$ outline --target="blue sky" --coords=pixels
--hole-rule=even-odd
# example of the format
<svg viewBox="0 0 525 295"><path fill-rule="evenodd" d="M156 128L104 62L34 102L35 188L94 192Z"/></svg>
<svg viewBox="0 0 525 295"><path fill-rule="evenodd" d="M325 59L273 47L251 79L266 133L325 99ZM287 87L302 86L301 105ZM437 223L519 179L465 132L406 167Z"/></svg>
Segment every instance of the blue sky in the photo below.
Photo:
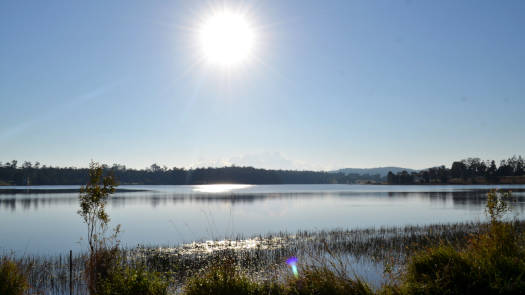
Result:
<svg viewBox="0 0 525 295"><path fill-rule="evenodd" d="M424 168L471 156L499 160L515 154L525 154L525 1L159 1L129 1L0 1L0 160L38 161L49 165L86 166L91 159L109 164L119 163L140 169L155 163L181 167L236 165L292 169L330 169L348 167L400 166L414 168ZM221 5L245 11L256 30L255 59L228 71L200 62L195 29L212 9Z"/></svg>

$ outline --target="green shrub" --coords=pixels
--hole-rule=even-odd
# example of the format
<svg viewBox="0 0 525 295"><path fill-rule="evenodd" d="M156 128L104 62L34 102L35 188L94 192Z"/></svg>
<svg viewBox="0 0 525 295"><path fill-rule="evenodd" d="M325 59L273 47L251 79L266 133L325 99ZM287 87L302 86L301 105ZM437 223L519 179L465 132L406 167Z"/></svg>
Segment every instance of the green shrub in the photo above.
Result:
<svg viewBox="0 0 525 295"><path fill-rule="evenodd" d="M279 294L279 288L274 285L269 287L268 289L264 286L253 281L237 272L233 264L226 262L220 266L211 268L202 275L189 279L184 288L185 294L190 295L206 295L210 294L221 295L235 294L244 295L271 294ZM274 293L264 292L265 288L267 290L275 287Z"/></svg>
<svg viewBox="0 0 525 295"><path fill-rule="evenodd" d="M487 288L496 291L506 293L512 293L525 290L525 250L522 236L518 233L515 225L511 223L496 222L490 224L489 232L478 237L472 240L465 254L473 263L480 273L480 279L487 283Z"/></svg>
<svg viewBox="0 0 525 295"><path fill-rule="evenodd" d="M405 280L405 286L407 293L412 294L473 294L480 289L480 276L472 262L461 253L448 246L442 246L435 248L431 248L413 256L408 265Z"/></svg>
<svg viewBox="0 0 525 295"><path fill-rule="evenodd" d="M325 267L319 268L308 268L303 270L301 276L297 278L290 277L287 281L285 291L286 294L309 295L318 295L331 294L336 295L340 294L359 295L364 295L373 294L372 290L366 283L359 279L351 279L339 276L329 269Z"/></svg>
<svg viewBox="0 0 525 295"><path fill-rule="evenodd" d="M123 267L119 266L113 269L106 278L99 281L98 288L98 295L166 295L167 293L168 283L161 275L155 272L149 271L143 266L137 266L133 267L127 266Z"/></svg>
<svg viewBox="0 0 525 295"><path fill-rule="evenodd" d="M25 274L24 274L16 263L6 258L2 258L0 261L0 294L5 295L21 295L25 293L28 288L27 279Z"/></svg>
<svg viewBox="0 0 525 295"><path fill-rule="evenodd" d="M88 285L88 289L91 294L97 294L101 289L101 285L104 281L115 273L118 265L120 264L119 259L120 254L117 248L111 249L99 249L97 252L93 252L88 258L86 265L86 278Z"/></svg>
<svg viewBox="0 0 525 295"><path fill-rule="evenodd" d="M471 237L466 248L458 251L450 246L443 245L435 248L430 248L415 255L409 260L401 289L407 294L480 294L484 293L499 294L523 294L525 289L525 245L524 240L516 225L510 222L503 222L502 218L510 209L507 202L510 198L510 194L493 191L488 194L486 210L490 220L485 232Z"/></svg>
<svg viewBox="0 0 525 295"><path fill-rule="evenodd" d="M114 247L111 249L99 249L90 256L87 265L87 270L91 274L86 278L91 280L88 285L90 294L103 295L167 295L168 281L157 272L150 271L142 264L132 265L126 264L126 258L118 248Z"/></svg>
<svg viewBox="0 0 525 295"><path fill-rule="evenodd" d="M342 278L327 268L313 268L305 269L299 278L289 277L283 283L275 282L265 282L259 283L253 281L237 272L234 266L227 264L217 267L213 267L202 275L191 279L186 284L184 290L186 295L224 294L269 295L305 295L314 294L319 295L328 294L332 295L345 294L367 295L373 293L369 286L359 279L353 280L346 278Z"/></svg>

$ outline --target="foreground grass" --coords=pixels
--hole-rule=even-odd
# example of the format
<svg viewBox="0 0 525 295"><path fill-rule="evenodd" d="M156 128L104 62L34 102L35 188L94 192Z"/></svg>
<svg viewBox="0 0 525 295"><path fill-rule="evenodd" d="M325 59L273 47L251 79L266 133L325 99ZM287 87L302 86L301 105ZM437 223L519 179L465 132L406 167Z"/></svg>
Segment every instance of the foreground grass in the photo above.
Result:
<svg viewBox="0 0 525 295"><path fill-rule="evenodd" d="M194 243L177 247L121 249L123 265L133 267L140 266L141 275L147 276L147 272L159 273L169 284L168 293L189 292L188 285L197 286L202 277L209 281L213 277L207 272L222 271L213 266L231 265L226 273L235 275L228 283L240 282L269 294L308 294L304 293L289 293L293 286L310 285L309 281L321 276L328 280L326 285L343 286L341 290L347 290L348 285L364 285L375 292L399 292L403 288L416 288L423 279L441 284L446 282L445 275L454 273L448 270L434 276L435 264L447 269L458 269L454 282L458 282L464 273L468 274L477 267L489 270L484 274L475 274L487 281L488 272L500 275L492 281L503 281L502 277L510 277L504 272L494 271L494 265L516 262L522 263L523 236L525 222L513 222L501 223L504 229L500 236L483 239L477 239L491 232L490 223L462 223L439 225L398 227L308 232L304 231L292 235L284 233L247 239ZM26 270L30 293L49 294L69 294L69 265L65 257L26 257L18 257L15 262ZM74 294L87 294L84 278L84 267L87 255L75 255L73 259L73 276ZM291 256L298 256L300 263L300 278L289 277L290 269L284 261ZM378 275L379 281L370 278L354 281L355 277L366 277L360 268L369 265L377 265L377 271L387 273ZM506 240L505 245L515 245L509 250L498 252L499 246L488 242L497 238ZM467 254L476 249L486 249L476 255ZM492 263L501 253L505 254L503 260ZM524 279L516 277L513 284L517 284ZM461 266L468 267L468 271L459 272ZM510 230L512 239L505 237ZM122 280L127 276L124 270ZM408 273L419 274L410 277ZM472 280L470 275L465 281ZM340 280L337 285L333 280ZM483 257L493 257L488 260Z"/></svg>
<svg viewBox="0 0 525 295"><path fill-rule="evenodd" d="M340 277L333 271L327 268L304 268L300 277L295 277L289 276L281 282L277 281L272 281L256 282L241 274L226 263L218 267L214 267L207 271L204 275L190 279L185 286L183 292L187 295L221 294L280 294L285 295L302 294L373 294L372 290L364 281L357 279L351 279Z"/></svg>

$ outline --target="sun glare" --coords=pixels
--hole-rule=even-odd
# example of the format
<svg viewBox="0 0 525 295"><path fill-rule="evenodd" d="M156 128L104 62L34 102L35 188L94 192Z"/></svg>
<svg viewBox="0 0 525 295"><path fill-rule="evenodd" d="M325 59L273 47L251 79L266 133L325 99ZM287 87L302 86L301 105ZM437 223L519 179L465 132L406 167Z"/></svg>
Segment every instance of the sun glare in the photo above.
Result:
<svg viewBox="0 0 525 295"><path fill-rule="evenodd" d="M205 59L210 63L228 67L236 65L246 61L251 57L255 40L254 32L252 27L242 14L226 10L216 12L203 22L199 32L200 45Z"/></svg>
<svg viewBox="0 0 525 295"><path fill-rule="evenodd" d="M199 185L195 186L193 190L197 192L204 193L223 193L230 192L234 190L243 189L251 187L253 185L233 184L213 184L211 185Z"/></svg>

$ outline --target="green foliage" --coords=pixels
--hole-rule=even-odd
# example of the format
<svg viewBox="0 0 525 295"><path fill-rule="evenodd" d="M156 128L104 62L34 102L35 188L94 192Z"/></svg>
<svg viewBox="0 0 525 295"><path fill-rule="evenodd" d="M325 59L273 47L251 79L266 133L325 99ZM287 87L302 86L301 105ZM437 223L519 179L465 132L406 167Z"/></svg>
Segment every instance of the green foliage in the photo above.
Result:
<svg viewBox="0 0 525 295"><path fill-rule="evenodd" d="M119 263L119 255L118 248L114 247L111 249L98 249L97 251L90 254L86 266L86 279L88 284L88 288L91 294L98 294L103 288L105 281L113 275L117 266Z"/></svg>
<svg viewBox="0 0 525 295"><path fill-rule="evenodd" d="M285 295L320 295L355 294L363 295L374 294L369 286L360 279L351 279L340 276L327 268L307 268L303 270L301 276L297 278L293 277L289 277L283 282L256 282L239 273L232 264L225 263L220 266L216 266L211 268L202 275L191 279L186 284L184 290L186 295L223 294L237 294L256 295L260 294Z"/></svg>
<svg viewBox="0 0 525 295"><path fill-rule="evenodd" d="M487 194L487 201L485 210L489 218L490 218L491 226L494 226L501 223L501 219L503 218L506 213L510 212L509 201L511 201L511 192L506 192L498 193L497 191L493 190Z"/></svg>
<svg viewBox="0 0 525 295"><path fill-rule="evenodd" d="M296 279L292 277L288 278L285 289L285 294L296 295L327 295L331 294L336 295L340 294L359 295L364 295L373 294L371 288L363 281L358 278L352 279L338 275L326 267L321 267L319 268L309 268L303 269L300 277Z"/></svg>
<svg viewBox="0 0 525 295"><path fill-rule="evenodd" d="M114 247L110 249L100 249L92 255L88 261L88 265L87 270L91 271L91 276L88 276L89 289L91 294L104 295L133 295L137 294L144 295L163 295L167 293L168 282L158 272L149 271L143 264L133 265L127 265L125 258L118 248Z"/></svg>
<svg viewBox="0 0 525 295"><path fill-rule="evenodd" d="M207 294L224 295L230 294L249 295L265 294L264 291L264 287L237 272L233 264L227 262L219 266L212 267L202 275L189 279L185 286L185 294L190 295L203 295ZM271 293L275 295L280 293Z"/></svg>
<svg viewBox="0 0 525 295"><path fill-rule="evenodd" d="M472 236L466 248L458 251L450 246L443 245L436 248L430 248L413 256L408 264L402 288L405 294L479 294L483 293L516 294L522 293L525 288L525 250L523 236L519 234L515 224L501 221L504 215L510 210L508 203L511 193L501 193L492 190L488 195L486 210L491 220L486 233Z"/></svg>
<svg viewBox="0 0 525 295"><path fill-rule="evenodd" d="M20 295L25 294L28 288L27 280L26 276L19 267L16 263L6 258L2 258L0 261L0 294L5 295Z"/></svg>
<svg viewBox="0 0 525 295"><path fill-rule="evenodd" d="M476 294L480 290L480 277L472 262L459 252L448 246L442 246L435 248L431 248L416 255L412 258L408 266L405 281L405 289L407 294Z"/></svg>
<svg viewBox="0 0 525 295"><path fill-rule="evenodd" d="M157 272L148 271L145 267L141 265L133 267L119 265L112 268L107 276L99 281L98 291L97 295L167 295L168 282Z"/></svg>

